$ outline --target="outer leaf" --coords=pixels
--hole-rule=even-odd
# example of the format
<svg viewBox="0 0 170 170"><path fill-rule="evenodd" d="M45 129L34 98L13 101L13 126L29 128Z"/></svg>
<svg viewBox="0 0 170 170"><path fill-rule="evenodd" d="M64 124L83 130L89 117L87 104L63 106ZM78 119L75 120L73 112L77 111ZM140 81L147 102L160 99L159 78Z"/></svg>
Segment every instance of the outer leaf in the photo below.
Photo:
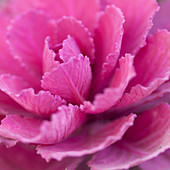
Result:
<svg viewBox="0 0 170 170"><path fill-rule="evenodd" d="M170 100L170 83L168 80L167 82L163 84L156 90L153 93L139 101L134 103L130 105L128 105L124 107L120 107L122 103L121 103L116 106L111 110L107 113L112 115L113 111L115 113L114 116L117 117L117 116L120 117L122 115L127 115L127 114L132 112L137 113L141 113L141 112L157 106L161 104L162 103L169 102Z"/></svg>
<svg viewBox="0 0 170 170"><path fill-rule="evenodd" d="M51 93L47 91L43 91L43 90L38 92L38 94L35 94L34 90L30 88L31 89L26 89L21 92L19 93L21 94L16 95L16 101L26 109L31 112L36 113L43 116L48 116L57 111L58 107L61 105L66 104L66 101L60 98L62 97L58 96L55 96L51 95Z"/></svg>
<svg viewBox="0 0 170 170"><path fill-rule="evenodd" d="M123 135L129 127L133 125L133 120L134 122L135 115L131 114L130 116L120 118L120 119L107 123L101 122L93 123L93 124L86 127L80 132L80 134L74 136L60 143L48 146L41 146L37 148L39 154L41 154L43 158L45 158L47 161L51 159L56 159L60 161L65 157L79 157L85 155L94 153L103 149L114 143L122 138Z"/></svg>
<svg viewBox="0 0 170 170"><path fill-rule="evenodd" d="M42 87L46 90L48 90L53 94L55 94L60 96L69 102L78 104L82 103L87 96L91 81L92 77L92 76L89 59L80 55L79 58L72 58L66 63L61 64L58 68L54 70L50 73L46 73L43 77L42 83Z"/></svg>
<svg viewBox="0 0 170 170"><path fill-rule="evenodd" d="M2 12L0 14L1 25L0 30L0 44L1 48L0 53L0 72L1 74L5 72L12 72L14 74L20 74L20 70L22 68L18 62L12 57L9 51L9 49L5 41L6 37L5 34L6 36L6 27L7 27L9 23L10 17L6 15ZM5 59L8 58L8 60ZM17 69L18 67L19 69Z"/></svg>
<svg viewBox="0 0 170 170"><path fill-rule="evenodd" d="M0 122L2 122L0 126L0 135L4 137L12 139L16 139L19 141L27 143L33 143L50 144L58 142L66 138L81 125L84 120L85 116L80 110L77 106L70 105L68 106L62 106L58 108L58 112L52 115L50 122L46 120L44 121L40 119L27 117L23 117L18 115L9 115Z"/></svg>
<svg viewBox="0 0 170 170"><path fill-rule="evenodd" d="M169 144L170 138L170 106L167 104L163 104L151 110L142 113L136 120L133 127L129 128L129 129L123 139L119 142L109 147L104 150L97 153L92 159L89 163L92 170L102 169L103 170L108 169L112 170L123 169L127 169L143 162L157 156L159 153L163 152L170 147L170 142Z"/></svg>

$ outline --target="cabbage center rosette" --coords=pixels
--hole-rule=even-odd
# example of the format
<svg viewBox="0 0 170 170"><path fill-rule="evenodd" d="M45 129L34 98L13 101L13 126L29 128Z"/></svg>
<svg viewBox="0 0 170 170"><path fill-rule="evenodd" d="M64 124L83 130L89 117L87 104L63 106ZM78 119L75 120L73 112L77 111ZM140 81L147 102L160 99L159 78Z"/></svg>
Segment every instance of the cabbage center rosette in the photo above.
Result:
<svg viewBox="0 0 170 170"><path fill-rule="evenodd" d="M19 150L23 150L23 154L28 153L24 149L14 145L18 142L36 146L37 153L47 160L56 159L55 168L70 168L75 169L81 164L88 162L88 166L93 170L102 169L126 169L132 167L152 158L170 148L170 108L168 104L170 88L169 80L170 72L170 33L167 29L152 28L152 20L159 7L156 0L99 0L47 0L34 0L23 2L19 0L11 0L2 5L0 13L0 44L2 48L0 52L0 143L4 143L8 146L13 146Z"/></svg>

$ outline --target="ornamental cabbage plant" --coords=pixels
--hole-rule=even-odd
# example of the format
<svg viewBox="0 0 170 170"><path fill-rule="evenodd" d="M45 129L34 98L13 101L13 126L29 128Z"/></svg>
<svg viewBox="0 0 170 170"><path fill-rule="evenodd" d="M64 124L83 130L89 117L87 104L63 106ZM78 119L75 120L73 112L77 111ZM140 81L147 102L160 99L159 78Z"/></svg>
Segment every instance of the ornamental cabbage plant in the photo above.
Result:
<svg viewBox="0 0 170 170"><path fill-rule="evenodd" d="M95 170L120 170L138 166L143 170L168 169L170 165L169 157L170 139L170 107L168 103L170 99L170 84L169 80L170 72L170 24L168 17L170 4L169 0L160 1L160 7L156 0L23 0L2 0L0 6L0 127L0 169L7 170L43 170L84 170L88 169Z"/></svg>

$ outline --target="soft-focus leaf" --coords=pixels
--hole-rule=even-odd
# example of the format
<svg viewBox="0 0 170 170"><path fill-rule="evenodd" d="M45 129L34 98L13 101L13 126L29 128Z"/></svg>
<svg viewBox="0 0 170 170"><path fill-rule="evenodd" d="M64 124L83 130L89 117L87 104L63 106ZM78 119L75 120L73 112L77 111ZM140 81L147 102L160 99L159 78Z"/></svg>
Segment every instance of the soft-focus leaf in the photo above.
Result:
<svg viewBox="0 0 170 170"><path fill-rule="evenodd" d="M170 164L170 150L168 150L163 153L157 156L157 157L147 161L141 164L140 167L142 170L152 170L150 169L159 170L169 170Z"/></svg>
<svg viewBox="0 0 170 170"><path fill-rule="evenodd" d="M122 169L127 169L155 157L159 154L163 152L170 147L170 110L170 106L167 104L163 104L153 109L142 113L137 117L137 118L134 124L127 132L122 140L103 150L97 153L92 159L89 163L92 170L102 169L103 170L109 169L113 170Z"/></svg>
<svg viewBox="0 0 170 170"><path fill-rule="evenodd" d="M151 32L152 33L153 33L159 29L168 29L166 30L170 31L170 24L169 20L170 12L169 8L170 4L170 0L160 0L160 9L158 13L156 15L153 20L153 26Z"/></svg>
<svg viewBox="0 0 170 170"><path fill-rule="evenodd" d="M99 6L98 1L94 0L56 0L47 0L49 1L43 0L45 1L41 1L40 6L43 9L51 16L57 19L59 19L64 16L72 16L79 20L81 20L86 27L91 31L94 31L95 23L96 25L97 15L99 10Z"/></svg>
<svg viewBox="0 0 170 170"><path fill-rule="evenodd" d="M75 169L82 160L82 158L67 158L60 162L54 161L52 161L48 163L44 160L38 155L36 153L34 147L22 145L18 145L11 148L8 148L8 149L3 146L0 146L0 165L1 169L6 170L31 170L29 169L38 170L66 170L64 169L71 170L75 170Z"/></svg>

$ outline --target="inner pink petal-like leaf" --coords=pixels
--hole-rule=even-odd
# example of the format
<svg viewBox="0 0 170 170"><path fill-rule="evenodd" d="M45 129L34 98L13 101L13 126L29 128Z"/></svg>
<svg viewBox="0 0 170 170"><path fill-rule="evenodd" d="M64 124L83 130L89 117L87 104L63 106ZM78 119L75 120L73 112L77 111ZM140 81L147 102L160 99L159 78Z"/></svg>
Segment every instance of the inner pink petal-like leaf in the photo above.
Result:
<svg viewBox="0 0 170 170"><path fill-rule="evenodd" d="M70 58L74 57L79 58L77 57L81 54L80 50L75 41L69 34L67 38L67 39L64 40L62 46L63 44L63 48L60 50L59 51L59 57L65 62L69 61Z"/></svg>
<svg viewBox="0 0 170 170"><path fill-rule="evenodd" d="M69 35L75 40L77 44L80 49L81 53L85 56L89 57L91 63L94 63L94 57L95 59L94 52L94 45L93 40L91 34L88 30L82 23L83 22L79 21L72 17L64 17L58 21L57 26L56 36L57 38L57 43L62 43L67 37Z"/></svg>
<svg viewBox="0 0 170 170"><path fill-rule="evenodd" d="M48 90L53 94L61 96L61 97L69 102L76 104L80 104L84 101L88 94L88 92L91 82L92 76L90 64L89 59L81 55L77 58L70 58L70 59L67 63L63 63L58 66L58 68L57 68L50 73L46 73L43 77L42 83L42 87L46 90Z"/></svg>
<svg viewBox="0 0 170 170"><path fill-rule="evenodd" d="M126 54L125 57L120 58L119 62L120 68L116 70L114 75L112 79L108 88L104 89L104 93L100 93L95 96L93 103L89 102L90 101L85 101L83 106L80 107L87 113L92 113L94 114L102 112L107 110L114 106L122 96L126 87L131 79L135 76L135 72L133 66L133 59L134 57L129 54Z"/></svg>
<svg viewBox="0 0 170 170"><path fill-rule="evenodd" d="M50 72L54 69L58 67L60 63L58 62L60 61L55 61L56 53L51 49L50 48L50 37L46 37L45 42L44 50L43 55L43 73L48 72Z"/></svg>
<svg viewBox="0 0 170 170"><path fill-rule="evenodd" d="M121 46L121 42L123 33L123 28L124 18L122 13L119 9L112 5L107 7L104 12L101 12L96 30L95 31L94 39L95 45L95 49L96 61L95 59L94 78L93 91L98 92L100 92L102 88L106 87L108 84L114 69L116 65L120 50Z"/></svg>

